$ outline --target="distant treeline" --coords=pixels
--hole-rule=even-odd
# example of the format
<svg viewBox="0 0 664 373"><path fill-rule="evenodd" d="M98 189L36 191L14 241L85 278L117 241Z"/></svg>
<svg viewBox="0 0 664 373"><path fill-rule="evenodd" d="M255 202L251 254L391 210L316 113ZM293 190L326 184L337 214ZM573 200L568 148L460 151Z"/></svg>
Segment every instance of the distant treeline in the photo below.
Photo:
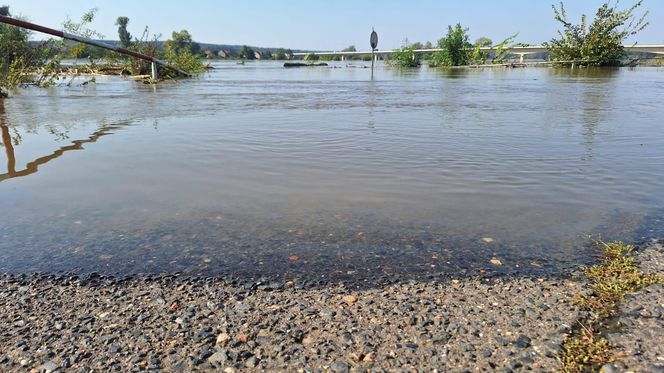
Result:
<svg viewBox="0 0 664 373"><path fill-rule="evenodd" d="M291 59L293 53L310 52L306 50L266 47L259 47L240 45L203 43L196 43L197 47L194 51L202 58L268 59ZM114 52L98 48L87 48L78 58L90 58L97 59L111 56ZM69 47L78 43L71 41L66 41L63 43L62 54L62 58L74 58ZM97 41L116 46L123 46L120 40L105 40L97 39ZM158 40L153 42L155 46L158 50L164 50L167 42ZM43 43L43 41L30 41L31 46L36 47Z"/></svg>

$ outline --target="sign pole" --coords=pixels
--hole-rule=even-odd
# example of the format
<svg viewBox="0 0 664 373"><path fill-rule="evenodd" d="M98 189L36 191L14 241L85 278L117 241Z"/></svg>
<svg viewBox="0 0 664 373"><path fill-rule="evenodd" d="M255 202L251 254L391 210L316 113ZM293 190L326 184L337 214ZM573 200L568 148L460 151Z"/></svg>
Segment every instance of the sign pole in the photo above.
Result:
<svg viewBox="0 0 664 373"><path fill-rule="evenodd" d="M371 61L371 80L374 80L374 51L372 48Z"/></svg>
<svg viewBox="0 0 664 373"><path fill-rule="evenodd" d="M375 52L377 48L378 42L378 36L374 29L372 27L372 32L370 36L370 44L372 49L371 56L371 80L374 80L374 65L376 61L375 60Z"/></svg>

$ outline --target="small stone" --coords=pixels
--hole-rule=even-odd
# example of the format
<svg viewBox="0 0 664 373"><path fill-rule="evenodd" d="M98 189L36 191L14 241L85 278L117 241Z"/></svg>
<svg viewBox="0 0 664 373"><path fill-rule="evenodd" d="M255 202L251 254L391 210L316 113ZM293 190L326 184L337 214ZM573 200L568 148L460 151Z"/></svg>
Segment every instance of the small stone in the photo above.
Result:
<svg viewBox="0 0 664 373"><path fill-rule="evenodd" d="M617 373L617 370L613 364L607 363L601 367L601 373Z"/></svg>
<svg viewBox="0 0 664 373"><path fill-rule="evenodd" d="M331 370L332 371L336 373L348 373L349 371L349 366L345 362L341 362L337 361L333 363L332 364L330 368Z"/></svg>
<svg viewBox="0 0 664 373"><path fill-rule="evenodd" d="M494 265L498 266L503 264L501 260L497 258L495 258L495 257L490 260L490 262L493 266Z"/></svg>
<svg viewBox="0 0 664 373"><path fill-rule="evenodd" d="M251 356L245 363L245 366L249 368L253 368L257 366L259 361L255 356Z"/></svg>
<svg viewBox="0 0 664 373"><path fill-rule="evenodd" d="M108 350L109 353L111 353L115 354L120 352L120 347L116 345L111 345Z"/></svg>
<svg viewBox="0 0 664 373"><path fill-rule="evenodd" d="M513 360L508 363L508 367L512 370L515 370L522 367L523 366L521 362L514 360Z"/></svg>
<svg viewBox="0 0 664 373"><path fill-rule="evenodd" d="M347 295L343 297L342 300L349 305L351 305L357 302L357 297L353 295Z"/></svg>
<svg viewBox="0 0 664 373"><path fill-rule="evenodd" d="M228 341L230 339L230 335L227 333L222 333L217 337L216 342L217 345L221 345Z"/></svg>
<svg viewBox="0 0 664 373"><path fill-rule="evenodd" d="M486 237L482 238L482 241L486 243L493 243L495 240L493 238L489 237Z"/></svg>
<svg viewBox="0 0 664 373"><path fill-rule="evenodd" d="M228 360L228 356L225 350L220 350L211 355L207 360L211 363L222 363Z"/></svg>
<svg viewBox="0 0 664 373"><path fill-rule="evenodd" d="M514 343L517 347L522 348L527 348L531 346L531 339L528 337L524 335L519 335L515 342Z"/></svg>
<svg viewBox="0 0 664 373"><path fill-rule="evenodd" d="M49 360L37 368L37 371L45 373L51 373L55 372L59 369L59 365L54 362L55 361Z"/></svg>

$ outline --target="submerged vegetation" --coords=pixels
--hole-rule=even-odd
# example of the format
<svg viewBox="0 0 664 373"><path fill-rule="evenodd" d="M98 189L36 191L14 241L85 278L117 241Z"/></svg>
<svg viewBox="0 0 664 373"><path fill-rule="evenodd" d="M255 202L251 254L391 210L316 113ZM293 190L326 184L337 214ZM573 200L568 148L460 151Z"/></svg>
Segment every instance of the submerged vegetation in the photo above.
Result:
<svg viewBox="0 0 664 373"><path fill-rule="evenodd" d="M555 18L564 28L558 32L559 38L555 38L545 44L550 52L552 61L574 61L581 64L602 66L619 64L625 53L623 44L628 37L635 35L649 25L646 19L648 11L638 18L634 13L644 2L640 0L625 10L617 9L618 1L614 5L610 2L605 3L597 10L594 20L588 26L587 17L583 14L580 24L575 24L569 21L562 1L558 7L553 6Z"/></svg>
<svg viewBox="0 0 664 373"><path fill-rule="evenodd" d="M4 24L0 24L0 69L0 97L7 96L10 91L20 86L31 84L44 87L53 84L56 78L59 65L59 59L55 52L55 42L51 41L42 42L32 47L29 41L30 31L21 28ZM2 6L0 10L0 15L11 16L9 6Z"/></svg>
<svg viewBox="0 0 664 373"><path fill-rule="evenodd" d="M419 67L421 64L421 56L414 52L415 48L412 46L403 46L400 50L394 51L392 55L391 64L395 66L404 68Z"/></svg>
<svg viewBox="0 0 664 373"><path fill-rule="evenodd" d="M610 343L602 334L602 330L607 328L608 321L617 315L619 307L625 296L653 284L664 284L664 275L643 274L636 265L636 261L631 255L634 247L619 242L607 243L600 242L604 249L604 257L601 263L582 269L589 283L590 294L577 296L576 301L582 309L588 313L588 318L579 322L579 327L564 341L561 361L564 372L583 372L591 370L598 370L605 364L613 361L615 354Z"/></svg>
<svg viewBox="0 0 664 373"><path fill-rule="evenodd" d="M12 91L19 87L30 85L45 87L55 84L68 71L75 71L74 76L80 71L94 72L101 71L129 72L136 75L148 74L150 70L150 63L146 61L126 58L125 56L80 43L62 40L57 41L52 39L38 43L30 42L31 31L15 26L0 23L0 96L6 97ZM130 40L132 36L127 29L129 18L119 16L116 22L121 46L140 53L165 60L175 68L193 73L201 72L204 68L199 55L200 48L187 31L173 32L172 38L160 45L157 34L149 41L149 30L147 26L141 38ZM67 18L61 27L68 33L91 39L101 39L103 36L90 27L98 10L94 8L84 14L78 22ZM87 65L71 69L61 65L61 60L66 58L80 59L85 57L89 61ZM101 57L114 68L99 67L97 62ZM9 6L1 6L0 15L11 16ZM174 77L173 72L165 69L161 76Z"/></svg>

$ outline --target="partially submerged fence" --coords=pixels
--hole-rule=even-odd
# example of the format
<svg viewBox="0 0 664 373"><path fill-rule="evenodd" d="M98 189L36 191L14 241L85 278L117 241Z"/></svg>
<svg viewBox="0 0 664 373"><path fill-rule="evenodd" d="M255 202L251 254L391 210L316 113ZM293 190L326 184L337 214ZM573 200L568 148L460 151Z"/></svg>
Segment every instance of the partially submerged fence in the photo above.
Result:
<svg viewBox="0 0 664 373"><path fill-rule="evenodd" d="M0 15L0 23L3 23L43 33L78 42L113 51L125 55L151 62L151 73L153 81L158 79L158 66L161 66L184 76L190 76L191 74L187 72L169 65L167 62L158 59L152 56L150 56L134 51L119 47L99 41L75 35L58 30L46 27L9 17Z"/></svg>

